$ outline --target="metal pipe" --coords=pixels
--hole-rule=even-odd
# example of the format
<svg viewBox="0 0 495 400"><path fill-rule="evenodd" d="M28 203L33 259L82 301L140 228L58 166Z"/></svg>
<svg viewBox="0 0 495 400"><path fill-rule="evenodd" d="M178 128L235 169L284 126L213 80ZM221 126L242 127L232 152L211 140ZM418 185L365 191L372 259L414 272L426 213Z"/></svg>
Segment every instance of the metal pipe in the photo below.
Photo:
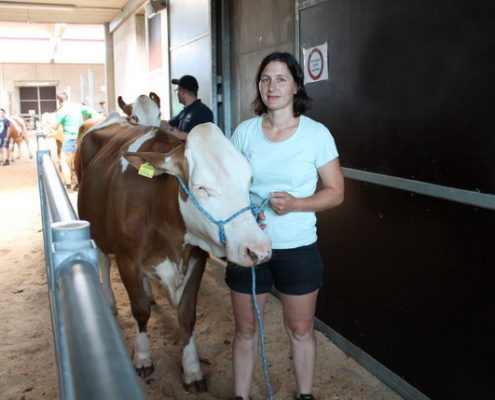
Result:
<svg viewBox="0 0 495 400"><path fill-rule="evenodd" d="M89 104L88 105L93 108L95 108L95 99L94 80L94 74L92 69L88 69L88 95L89 99L88 100Z"/></svg>
<svg viewBox="0 0 495 400"><path fill-rule="evenodd" d="M58 173L48 154L43 154L41 162L42 179L46 188L45 193L48 208L52 222L69 221L78 219L77 215L71 203Z"/></svg>
<svg viewBox="0 0 495 400"><path fill-rule="evenodd" d="M97 273L91 265L83 261L72 263L63 268L57 278L57 285L60 289L57 300L65 325L68 355L75 399L113 399L124 400L145 399L123 342L119 328L116 323L106 299L99 285Z"/></svg>
<svg viewBox="0 0 495 400"><path fill-rule="evenodd" d="M47 274L49 273L48 266L52 263L50 246L52 241L51 236L51 229L46 229L49 225L49 214L47 204L46 205L47 200L45 194L46 192L45 181L43 178L41 164L42 160L44 156L50 157L50 152L47 150L39 150L36 152L37 162L37 169L38 181L40 204L43 232L44 245L45 261L47 268Z"/></svg>
<svg viewBox="0 0 495 400"><path fill-rule="evenodd" d="M86 104L86 84L85 77L82 73L80 76L81 92L81 98L80 102L83 104Z"/></svg>

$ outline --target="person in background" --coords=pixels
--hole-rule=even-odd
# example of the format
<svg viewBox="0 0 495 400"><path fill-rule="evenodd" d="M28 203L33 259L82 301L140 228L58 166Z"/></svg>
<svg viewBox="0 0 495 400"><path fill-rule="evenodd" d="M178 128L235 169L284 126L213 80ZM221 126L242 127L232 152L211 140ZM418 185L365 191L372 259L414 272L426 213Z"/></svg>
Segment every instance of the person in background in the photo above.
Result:
<svg viewBox="0 0 495 400"><path fill-rule="evenodd" d="M276 52L264 58L259 67L256 77L257 96L252 105L257 116L241 123L234 132L232 139L233 144L249 161L253 170L253 181L250 189L252 197L259 199L271 198L265 212L259 216L260 224L271 238L273 250L271 260L256 267L256 297L262 314L273 285L278 292L283 308L284 325L289 337L299 400L315 400L312 394L316 357L316 339L314 331L314 320L317 295L322 285L324 268L317 245L316 220L315 212L326 210L342 203L344 196L344 181L337 150L333 137L324 125L303 115L310 105L304 86L304 76L299 64L291 54ZM233 359L235 400L248 400L259 343L257 320L251 294L251 269L228 263L225 279L230 288L235 322L235 334L233 344ZM317 190L317 180L321 180L321 189Z"/></svg>
<svg viewBox="0 0 495 400"><path fill-rule="evenodd" d="M74 169L73 161L76 150L77 136L79 128L83 123L83 115L87 113L86 107L79 103L68 101L68 97L65 92L61 92L56 95L60 105L60 107L56 113L54 129L57 129L58 125L62 127L64 134L64 140L61 151L60 162L63 183L68 190L72 190L72 180Z"/></svg>
<svg viewBox="0 0 495 400"><path fill-rule="evenodd" d="M10 136L9 132L10 126L10 121L6 117L6 113L5 109L1 108L0 110L0 165L5 166L10 164L9 157L10 159ZM1 161L2 157L4 161Z"/></svg>
<svg viewBox="0 0 495 400"><path fill-rule="evenodd" d="M190 75L185 75L178 79L172 79L171 83L177 86L176 91L179 102L185 106L185 107L179 114L168 121L162 121L160 128L169 132L180 139L185 141L192 128L202 123L213 122L213 114L209 107L202 103L198 97L198 92L199 86L196 78Z"/></svg>
<svg viewBox="0 0 495 400"><path fill-rule="evenodd" d="M99 102L98 103L98 108L97 112L101 114L101 115L106 117L107 113L106 107L106 103L105 101L101 101Z"/></svg>

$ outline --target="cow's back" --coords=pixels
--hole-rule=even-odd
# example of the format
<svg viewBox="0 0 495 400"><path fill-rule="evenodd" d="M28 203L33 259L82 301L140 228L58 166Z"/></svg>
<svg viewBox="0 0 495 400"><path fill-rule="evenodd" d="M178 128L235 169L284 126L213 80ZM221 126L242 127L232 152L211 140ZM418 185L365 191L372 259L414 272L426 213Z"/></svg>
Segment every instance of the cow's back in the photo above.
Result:
<svg viewBox="0 0 495 400"><path fill-rule="evenodd" d="M79 128L77 137L76 152L74 155L74 167L76 174L78 182L82 181L81 180L82 174L82 167L80 162L80 158L81 152L80 154L81 143L82 137L91 129L101 124L105 121L104 117L98 114L84 121L82 125Z"/></svg>
<svg viewBox="0 0 495 400"><path fill-rule="evenodd" d="M121 158L122 153L129 150L150 151L166 153L182 143L171 135L154 128L124 122L120 122L90 132L82 138L80 149L80 164L82 172L78 198L79 217L91 223L92 236L99 248L106 254L128 254L135 258L136 252L153 253L147 249L151 243L141 243L140 237L152 242L170 240L175 244L178 238L170 238L166 230L170 228L169 224L183 228L183 223L180 218L177 202L177 180L166 174L149 179L137 174L137 170ZM161 256L154 254L140 254L143 259ZM135 148L136 144L145 139L145 134L151 137Z"/></svg>

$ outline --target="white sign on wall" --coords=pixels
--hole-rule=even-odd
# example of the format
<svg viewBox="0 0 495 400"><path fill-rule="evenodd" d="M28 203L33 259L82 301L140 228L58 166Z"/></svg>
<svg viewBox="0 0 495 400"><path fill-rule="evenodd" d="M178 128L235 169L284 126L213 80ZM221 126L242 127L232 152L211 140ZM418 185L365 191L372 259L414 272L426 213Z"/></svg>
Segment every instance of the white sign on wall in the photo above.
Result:
<svg viewBox="0 0 495 400"><path fill-rule="evenodd" d="M305 76L304 84L308 83L315 82L323 80L328 80L328 45L326 41L324 44L317 46L309 48L303 48L304 64L304 78Z"/></svg>

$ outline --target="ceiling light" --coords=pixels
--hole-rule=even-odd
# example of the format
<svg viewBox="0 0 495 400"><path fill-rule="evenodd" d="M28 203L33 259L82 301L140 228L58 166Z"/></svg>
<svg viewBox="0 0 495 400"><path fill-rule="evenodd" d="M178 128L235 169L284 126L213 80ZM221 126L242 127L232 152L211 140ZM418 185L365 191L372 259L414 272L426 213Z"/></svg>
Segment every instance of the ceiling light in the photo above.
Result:
<svg viewBox="0 0 495 400"><path fill-rule="evenodd" d="M72 11L76 9L76 5L72 4L66 4L46 3L14 2L10 2L0 1L0 7L11 8L19 8L26 9L24 8L33 9L56 10L67 11Z"/></svg>

